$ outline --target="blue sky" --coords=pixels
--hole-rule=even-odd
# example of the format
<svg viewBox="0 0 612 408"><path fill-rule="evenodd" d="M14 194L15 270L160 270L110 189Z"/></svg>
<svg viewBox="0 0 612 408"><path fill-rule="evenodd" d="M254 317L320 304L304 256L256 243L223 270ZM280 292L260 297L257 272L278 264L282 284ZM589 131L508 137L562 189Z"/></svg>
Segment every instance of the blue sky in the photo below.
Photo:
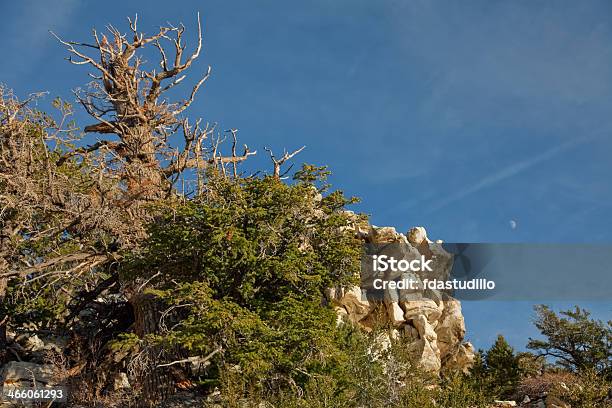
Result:
<svg viewBox="0 0 612 408"><path fill-rule="evenodd" d="M141 27L149 33L165 21L183 22L195 32L196 11L202 12L205 29L204 55L192 75L212 65L213 75L187 114L239 129L240 139L260 152L252 166L270 166L262 148L269 145L277 151L307 145L297 161L330 165L334 185L363 199L356 209L369 213L376 225L395 225L401 232L416 224L426 226L431 238L454 242L561 242L612 243L612 187L609 179L612 170L612 3L606 1L430 1L386 0L242 1L226 0L169 2L157 1L26 1L1 3L0 52L5 59L0 68L0 80L21 95L42 90L71 99L70 90L87 82L86 70L63 61L65 53L47 32L51 29L68 40L88 40L92 26L101 30L107 22L127 29L124 17L138 13ZM469 338L479 346L489 345L498 332L504 333L517 348L523 348L528 335L536 335L528 321L532 316L530 303L464 303ZM600 318L612 318L612 303L588 304ZM79 123L89 123L81 113Z"/></svg>

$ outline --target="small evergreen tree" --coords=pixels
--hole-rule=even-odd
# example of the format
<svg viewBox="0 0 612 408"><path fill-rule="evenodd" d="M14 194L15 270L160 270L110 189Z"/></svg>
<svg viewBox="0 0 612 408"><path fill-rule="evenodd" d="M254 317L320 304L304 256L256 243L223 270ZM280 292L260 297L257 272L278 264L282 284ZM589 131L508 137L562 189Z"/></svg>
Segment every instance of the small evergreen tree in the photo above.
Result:
<svg viewBox="0 0 612 408"><path fill-rule="evenodd" d="M125 282L149 282L151 293L163 307L159 333L148 335L141 344L172 350L180 349L209 366L201 374L204 379L217 380L222 370L237 366L248 387L271 391L304 386L314 376L329 375L343 358L344 337L336 327L336 313L322 302L325 288L356 283L360 262L361 246L351 227L355 216L342 210L351 201L338 192L326 193L326 186L318 187L322 174L318 168L306 167L296 177L296 183L288 185L275 177L232 179L210 175L206 193L201 197L169 209L167 214L151 226L149 238L141 251L133 255L127 265L123 277Z"/></svg>
<svg viewBox="0 0 612 408"><path fill-rule="evenodd" d="M530 339L527 346L530 349L537 350L541 356L553 357L560 366L575 372L587 370L593 370L600 375L610 378L612 374L612 321L604 322L590 318L589 312L576 306L574 310L561 311L558 315L546 305L539 305L535 307L537 317L534 323L546 340Z"/></svg>
<svg viewBox="0 0 612 408"><path fill-rule="evenodd" d="M510 397L513 393L519 383L521 372L519 361L519 357L515 354L513 348L510 346L502 335L498 335L496 340L489 350L485 351L481 349L476 353L473 365L471 369L469 378L474 388L479 389L483 394L498 397Z"/></svg>
<svg viewBox="0 0 612 408"><path fill-rule="evenodd" d="M515 354L514 349L510 346L502 335L498 335L497 339L491 348L487 352L485 358L486 369L490 381L490 385L499 392L501 396L510 396L514 391L520 378L519 360Z"/></svg>

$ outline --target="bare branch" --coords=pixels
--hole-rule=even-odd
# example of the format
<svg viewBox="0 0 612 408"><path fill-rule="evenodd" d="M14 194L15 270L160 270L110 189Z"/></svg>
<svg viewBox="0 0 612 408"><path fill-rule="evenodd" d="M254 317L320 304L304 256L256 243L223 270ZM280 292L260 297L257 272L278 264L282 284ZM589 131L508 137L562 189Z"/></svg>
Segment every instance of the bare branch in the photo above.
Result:
<svg viewBox="0 0 612 408"><path fill-rule="evenodd" d="M161 364L157 365L157 368L167 367L178 364L188 363L196 365L201 365L207 362L218 353L222 351L222 347L218 347L206 356L204 357L198 356L194 356L186 358L187 359L177 360L169 363Z"/></svg>
<svg viewBox="0 0 612 408"><path fill-rule="evenodd" d="M31 267L20 270L15 270L0 274L0 278L8 278L18 276L23 277L33 273L41 271L45 269L70 262L87 261L92 264L111 259L110 255L105 254L85 253L75 253L64 256L57 257L38 264Z"/></svg>
<svg viewBox="0 0 612 408"><path fill-rule="evenodd" d="M56 166L60 166L68 159L77 155L85 154L93 152L103 147L105 147L116 150L122 145L118 142L113 142L105 140L102 140L90 146L82 148L78 148L73 150L59 158L56 162Z"/></svg>
<svg viewBox="0 0 612 408"><path fill-rule="evenodd" d="M173 116L177 115L182 112L191 105L199 89L204 82L210 77L211 73L211 67L209 66L206 73L200 80L193 88L190 97L177 109L172 112Z"/></svg>
<svg viewBox="0 0 612 408"><path fill-rule="evenodd" d="M236 157L236 149L237 139L236 135L238 130L236 129L230 129L229 132L231 132L233 138L232 149L232 157ZM233 175L234 179L237 179L238 175L237 174L237 163L238 162L234 161L232 162L233 168Z"/></svg>
<svg viewBox="0 0 612 408"><path fill-rule="evenodd" d="M273 163L273 176L278 179L282 178L281 177L281 166L288 160L292 158L303 150L307 146L303 146L296 150L291 153L285 151L283 155L280 159L276 159L276 158L271 149L266 147L265 149L270 155L271 159Z"/></svg>
<svg viewBox="0 0 612 408"><path fill-rule="evenodd" d="M257 151L250 151L247 145L244 145L243 155L232 156L218 156L213 153L213 156L206 161L196 157L187 159L182 162L176 162L170 165L163 170L166 176L169 177L188 168L199 169L206 169L210 165L215 165L213 164L222 165L227 164L240 163L246 160L251 156L257 154Z"/></svg>

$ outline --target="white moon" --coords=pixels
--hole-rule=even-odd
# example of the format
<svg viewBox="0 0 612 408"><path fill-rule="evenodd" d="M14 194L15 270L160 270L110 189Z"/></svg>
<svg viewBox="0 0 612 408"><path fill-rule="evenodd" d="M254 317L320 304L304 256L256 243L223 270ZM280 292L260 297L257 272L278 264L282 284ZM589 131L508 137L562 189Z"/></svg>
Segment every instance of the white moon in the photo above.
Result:
<svg viewBox="0 0 612 408"><path fill-rule="evenodd" d="M510 220L509 223L512 230L513 228L513 230L517 228L517 222L514 220Z"/></svg>

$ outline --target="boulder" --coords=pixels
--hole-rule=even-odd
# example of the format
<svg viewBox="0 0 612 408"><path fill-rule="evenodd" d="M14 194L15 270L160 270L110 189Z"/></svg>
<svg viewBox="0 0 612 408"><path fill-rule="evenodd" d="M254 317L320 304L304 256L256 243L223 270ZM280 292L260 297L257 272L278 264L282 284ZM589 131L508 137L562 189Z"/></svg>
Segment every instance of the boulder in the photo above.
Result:
<svg viewBox="0 0 612 408"><path fill-rule="evenodd" d="M422 315L418 315L412 319L412 323L419 333L419 337L425 339L429 342L437 341L437 335L433 328L429 323L428 319Z"/></svg>
<svg viewBox="0 0 612 408"><path fill-rule="evenodd" d="M435 342L431 343L424 339L419 339L409 345L408 350L413 356L423 370L436 373L440 371L441 367L441 362L438 356L438 351Z"/></svg>
<svg viewBox="0 0 612 408"><path fill-rule="evenodd" d="M361 288L353 285L351 288L335 290L329 293L331 300L334 305L343 307L350 321L354 322L358 322L367 316L371 310L371 306L368 300L363 299Z"/></svg>
<svg viewBox="0 0 612 408"><path fill-rule="evenodd" d="M459 344L463 341L465 334L465 325L463 316L461 312L461 307L459 301L452 299L444 301L444 308L436 326L436 332L438 336L438 342L443 358L449 350L452 350L454 345Z"/></svg>
<svg viewBox="0 0 612 408"><path fill-rule="evenodd" d="M427 277L430 279L445 280L449 279L451 272L453 264L453 254L446 251L443 247L441 243L430 243L429 245L432 255L431 259L433 260L432 264L432 268L434 272L429 274Z"/></svg>
<svg viewBox="0 0 612 408"><path fill-rule="evenodd" d="M42 361L45 354L52 352L61 353L65 347L67 342L67 337L46 336L41 338L37 335L25 334L21 334L15 337L15 343L22 351L30 354L30 359L37 360L34 362Z"/></svg>
<svg viewBox="0 0 612 408"><path fill-rule="evenodd" d="M421 315L425 316L429 322L433 322L438 320L442 314L442 309L433 300L426 298L421 299L423 300L404 301L399 303L404 311L404 316L406 320L411 320L416 316Z"/></svg>
<svg viewBox="0 0 612 408"><path fill-rule="evenodd" d="M429 240L427 238L427 234L425 228L421 227L414 227L408 231L407 238L408 242L413 245L417 249L419 253L423 255L428 259L432 259L433 253L430 248L429 244Z"/></svg>
<svg viewBox="0 0 612 408"><path fill-rule="evenodd" d="M475 352L472 344L468 342L464 343L459 343L450 348L446 348L442 352L442 343L437 342L439 348L443 366L445 371L456 372L463 372L467 374L473 363Z"/></svg>
<svg viewBox="0 0 612 408"><path fill-rule="evenodd" d="M8 363L2 367L2 371L0 373L0 380L4 386L11 386L32 387L36 384L50 385L54 385L54 367L51 365L44 365L27 362L17 362L13 361Z"/></svg>
<svg viewBox="0 0 612 408"><path fill-rule="evenodd" d="M131 385L128 379L128 378L127 374L123 372L118 372L120 373L115 374L113 380L113 390L115 391L126 390L131 388Z"/></svg>
<svg viewBox="0 0 612 408"><path fill-rule="evenodd" d="M494 403L496 408L501 408L516 407L517 405L518 404L514 401L505 401L496 400Z"/></svg>
<svg viewBox="0 0 612 408"><path fill-rule="evenodd" d="M397 302L392 302L387 305L387 309L389 320L393 325L400 325L404 322L405 322L404 316L404 312L403 311Z"/></svg>
<svg viewBox="0 0 612 408"><path fill-rule="evenodd" d="M377 244L390 243L395 242L399 242L400 238L394 227L381 227L371 226L369 233L370 242Z"/></svg>
<svg viewBox="0 0 612 408"><path fill-rule="evenodd" d="M403 326L404 332L403 334L407 339L412 340L416 340L420 339L418 330L411 324L407 324Z"/></svg>
<svg viewBox="0 0 612 408"><path fill-rule="evenodd" d="M419 226L411 228L408 232L407 237L409 242L414 245L419 245L423 243L428 241L427 237L427 233L424 227Z"/></svg>
<svg viewBox="0 0 612 408"><path fill-rule="evenodd" d="M24 348L29 351L36 352L40 351L45 349L45 343L36 335L31 335L33 336L28 336L24 338L23 345Z"/></svg>

